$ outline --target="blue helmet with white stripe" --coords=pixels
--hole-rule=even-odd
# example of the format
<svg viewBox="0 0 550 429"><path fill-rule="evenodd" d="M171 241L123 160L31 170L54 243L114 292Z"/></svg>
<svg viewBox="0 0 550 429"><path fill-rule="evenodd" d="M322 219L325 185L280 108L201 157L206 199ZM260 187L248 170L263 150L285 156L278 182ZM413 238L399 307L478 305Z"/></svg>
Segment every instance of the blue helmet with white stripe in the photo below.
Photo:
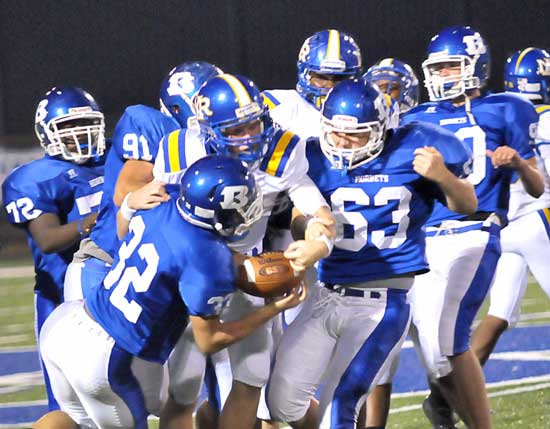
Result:
<svg viewBox="0 0 550 429"><path fill-rule="evenodd" d="M330 89L317 87L311 83L311 73L334 76L340 79L359 77L362 71L362 62L360 49L353 37L344 32L333 29L329 29L317 32L305 40L300 50L297 64L298 68L298 77L297 90L302 96L320 110L324 100Z"/></svg>
<svg viewBox="0 0 550 429"><path fill-rule="evenodd" d="M404 113L418 105L419 101L419 90L418 79L414 71L411 66L401 61L394 58L386 58L379 61L369 68L363 76L369 82L377 84L382 91L391 97L395 92L399 91L398 95L394 99L399 105L400 114Z"/></svg>
<svg viewBox="0 0 550 429"><path fill-rule="evenodd" d="M513 92L522 94L532 101L546 104L550 104L550 55L546 50L530 47L511 55L507 60L504 73L505 87L506 92Z"/></svg>
<svg viewBox="0 0 550 429"><path fill-rule="evenodd" d="M451 99L464 95L469 90L483 87L488 79L490 71L490 59L489 48L480 33L469 27L455 26L443 30L432 38L428 48L428 57L422 64L425 79L424 83L431 101ZM455 74L441 75L440 70L450 65L455 66L459 71Z"/></svg>
<svg viewBox="0 0 550 429"><path fill-rule="evenodd" d="M253 224L261 218L263 213L263 201L260 187L256 185L253 173L238 159L216 155L210 155L200 159L191 165L182 176L180 183L180 195L177 202L178 209L183 218L190 223L199 227L213 230L224 237L243 236Z"/></svg>
<svg viewBox="0 0 550 429"><path fill-rule="evenodd" d="M265 105L259 89L249 78L243 76L227 74L222 74L208 80L202 87L194 98L194 104L200 126L205 132L207 141L211 149L216 153L229 156L238 157L251 168L257 168L267 151L273 137L275 130L266 105Z"/></svg>
<svg viewBox="0 0 550 429"><path fill-rule="evenodd" d="M195 113L193 107L193 98L203 84L210 78L223 73L219 68L212 64L202 61L185 62L173 68L162 82L159 99L162 112L170 116L174 117L183 128L188 128L193 124L188 121L195 119Z"/></svg>

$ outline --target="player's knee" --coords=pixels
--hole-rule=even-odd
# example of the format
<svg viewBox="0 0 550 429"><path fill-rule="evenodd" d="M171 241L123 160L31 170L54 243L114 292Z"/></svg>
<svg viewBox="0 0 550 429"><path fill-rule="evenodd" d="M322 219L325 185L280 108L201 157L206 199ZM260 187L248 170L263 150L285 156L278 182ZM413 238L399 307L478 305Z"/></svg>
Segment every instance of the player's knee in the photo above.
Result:
<svg viewBox="0 0 550 429"><path fill-rule="evenodd" d="M273 420L287 422L294 422L300 420L307 412L309 405L309 399L306 395L302 398L293 393L295 390L289 380L279 380L277 381L272 381L268 386L268 392L266 396L269 411Z"/></svg>

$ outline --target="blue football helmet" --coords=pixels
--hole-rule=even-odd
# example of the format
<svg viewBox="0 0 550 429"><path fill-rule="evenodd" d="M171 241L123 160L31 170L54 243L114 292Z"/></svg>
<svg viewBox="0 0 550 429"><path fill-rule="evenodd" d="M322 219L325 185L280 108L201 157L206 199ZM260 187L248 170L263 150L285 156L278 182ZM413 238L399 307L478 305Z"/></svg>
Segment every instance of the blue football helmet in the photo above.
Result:
<svg viewBox="0 0 550 429"><path fill-rule="evenodd" d="M324 154L335 168L346 171L357 167L377 157L383 149L385 136L389 121L390 107L385 94L381 93L378 87L362 79L345 80L329 92L322 109L322 117L321 121L322 131L320 142L321 148ZM360 147L352 148L341 147L334 139L333 133L356 134L364 132L365 144Z"/></svg>
<svg viewBox="0 0 550 429"><path fill-rule="evenodd" d="M244 161L251 170L259 166L263 157L267 152L275 131L270 115L261 95L260 91L250 79L243 76L227 74L222 74L208 80L201 88L194 99L195 110L198 118L199 124L204 132L207 143L212 151L218 154L237 157ZM242 138L233 135L236 127L247 127L254 128L254 134L242 129L235 134L243 134Z"/></svg>
<svg viewBox="0 0 550 429"><path fill-rule="evenodd" d="M189 128L193 126L196 120L193 105L193 98L203 84L210 78L223 73L221 69L212 64L202 61L193 61L189 62L185 62L173 68L165 78L161 86L160 93L160 101L161 111L167 115L175 118L182 128Z"/></svg>
<svg viewBox="0 0 550 429"><path fill-rule="evenodd" d="M550 104L550 55L546 50L530 47L517 52L508 58L505 67L504 77L505 83L505 90L508 92L513 92L522 94L534 102L538 102L546 104Z"/></svg>
<svg viewBox="0 0 550 429"><path fill-rule="evenodd" d="M386 58L379 61L369 68L363 76L363 78L370 82L378 85L382 92L390 96L398 90L399 94L393 99L399 104L399 108L401 115L418 105L419 101L419 92L418 79L414 71L408 64L393 58Z"/></svg>
<svg viewBox="0 0 550 429"><path fill-rule="evenodd" d="M210 155L200 159L191 165L182 176L180 184L180 196L177 202L178 209L183 218L191 224L207 229L211 229L226 238L243 236L247 233L249 228L263 216L263 201L260 187L256 185L253 173L239 159L216 155Z"/></svg>
<svg viewBox="0 0 550 429"><path fill-rule="evenodd" d="M360 48L353 38L349 34L333 29L329 29L317 32L305 40L300 50L297 64L298 68L298 81L296 89L302 96L319 110L330 89L317 87L311 84L311 72L326 75L336 76L342 79L360 77L362 70L362 62Z"/></svg>
<svg viewBox="0 0 550 429"><path fill-rule="evenodd" d="M104 116L95 100L88 92L76 87L60 87L52 87L39 102L35 115L35 132L41 145L49 156L60 156L66 160L80 164L85 162L89 159L103 154L105 150L105 125Z"/></svg>
<svg viewBox="0 0 550 429"><path fill-rule="evenodd" d="M443 30L432 38L428 50L428 58L421 64L425 78L424 84L428 91L430 100L435 101L453 99L465 94L469 90L483 87L488 79L490 71L490 59L489 48L484 41L481 35L470 27L455 26ZM443 76L440 73L441 67L451 65L460 67L460 73Z"/></svg>

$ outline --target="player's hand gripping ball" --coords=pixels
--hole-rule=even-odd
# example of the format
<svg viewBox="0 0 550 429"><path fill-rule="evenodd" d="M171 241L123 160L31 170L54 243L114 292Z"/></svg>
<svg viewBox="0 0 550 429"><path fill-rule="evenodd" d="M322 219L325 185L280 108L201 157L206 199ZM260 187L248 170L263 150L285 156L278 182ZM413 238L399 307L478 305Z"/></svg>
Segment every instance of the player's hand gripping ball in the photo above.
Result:
<svg viewBox="0 0 550 429"><path fill-rule="evenodd" d="M239 266L238 287L245 292L255 296L267 298L281 296L300 284L303 279L304 272L297 272L292 268L288 259L284 257L283 252L266 252L257 256L248 258Z"/></svg>

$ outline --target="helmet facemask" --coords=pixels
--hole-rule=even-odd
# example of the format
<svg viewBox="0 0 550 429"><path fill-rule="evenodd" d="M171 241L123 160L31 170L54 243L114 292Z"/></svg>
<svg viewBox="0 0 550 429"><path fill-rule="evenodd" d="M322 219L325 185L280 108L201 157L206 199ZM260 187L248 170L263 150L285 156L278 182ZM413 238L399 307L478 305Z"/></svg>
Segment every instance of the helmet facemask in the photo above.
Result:
<svg viewBox="0 0 550 429"><path fill-rule="evenodd" d="M259 114L247 118L243 121L232 121L227 124L221 124L213 128L206 126L207 141L213 151L218 154L241 159L250 170L254 170L258 169L271 143L275 131L270 117L266 109ZM258 120L259 130L257 134L244 137L230 137L233 128L252 123Z"/></svg>
<svg viewBox="0 0 550 429"><path fill-rule="evenodd" d="M386 122L375 121L358 124L356 118L347 116L335 115L332 119L322 118L322 132L320 140L322 150L324 154L335 168L346 171L360 166L374 159L382 152L384 145L385 132L387 126ZM363 133L368 133L367 141L363 146L355 148L340 148L334 141L332 133L356 134Z"/></svg>
<svg viewBox="0 0 550 429"><path fill-rule="evenodd" d="M465 95L468 90L479 88L481 87L480 79L475 74L476 65L479 55L475 55L471 57L464 55L450 55L443 53L429 54L429 58L422 63L422 67L425 78L424 84L428 92L431 101L439 101L453 99ZM458 73L445 76L440 76L441 68L448 67L451 63L453 67L459 67L460 69Z"/></svg>
<svg viewBox="0 0 550 429"><path fill-rule="evenodd" d="M35 129L41 145L45 149L47 154L51 156L60 156L64 159L79 164L85 163L91 158L103 155L105 148L105 127L104 116L101 112L93 111L88 108L83 108L82 112L72 112L69 114L59 116L54 118L47 123L38 123ZM75 108L71 110L76 110L79 108Z"/></svg>

